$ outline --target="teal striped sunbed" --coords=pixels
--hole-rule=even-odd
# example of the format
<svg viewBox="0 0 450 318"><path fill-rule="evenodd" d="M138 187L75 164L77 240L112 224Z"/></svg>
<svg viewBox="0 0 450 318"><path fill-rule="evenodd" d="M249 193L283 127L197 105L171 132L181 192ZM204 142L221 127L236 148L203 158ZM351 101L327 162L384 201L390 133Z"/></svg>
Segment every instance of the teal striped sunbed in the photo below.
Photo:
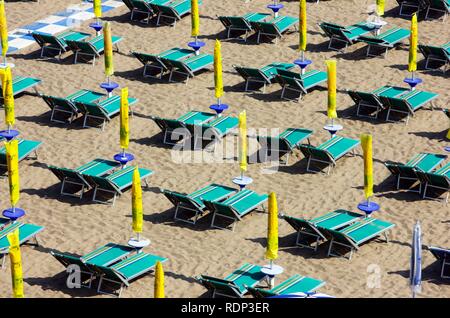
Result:
<svg viewBox="0 0 450 318"><path fill-rule="evenodd" d="M36 86L42 82L43 81L37 78L19 76L15 76L13 79L13 96L15 97L20 94L32 88L34 89L36 95L39 95L39 92L37 90ZM3 106L3 94L0 94L0 98ZM3 89L1 83L0 84L0 90L2 90Z"/></svg>
<svg viewBox="0 0 450 318"><path fill-rule="evenodd" d="M335 136L319 146L315 146L304 144L300 145L299 148L306 158L308 158L307 169L308 172L318 172L318 170L311 170L310 166L312 162L316 162L328 165L327 175L331 172L332 167L336 166L336 161L354 150L360 143L360 141L356 139L347 138L339 136Z"/></svg>
<svg viewBox="0 0 450 318"><path fill-rule="evenodd" d="M32 32L31 35L41 48L40 58L44 57L46 51L56 52L58 59L61 59L61 55L69 50L69 46L66 42L66 40L82 41L91 36L89 33L80 32L69 30L55 35L53 35L36 31Z"/></svg>
<svg viewBox="0 0 450 318"><path fill-rule="evenodd" d="M66 40L67 44L74 53L74 62L76 65L79 56L86 57L86 60L92 58L92 64L95 64L95 60L100 57L100 56L104 51L104 39L102 34L91 39L84 41ZM118 44L123 38L119 36L112 36L112 43L115 47L118 52Z"/></svg>
<svg viewBox="0 0 450 318"><path fill-rule="evenodd" d="M446 268L446 267L450 266L450 249L447 249L433 246L429 246L428 248L431 253L433 254L437 261L441 262L441 270L440 274L441 278L450 278L450 274L445 272Z"/></svg>
<svg viewBox="0 0 450 318"><path fill-rule="evenodd" d="M307 71L303 74L298 73L286 70L279 70L278 74L276 78L278 83L282 86L281 98L284 99L291 100L290 98L286 98L285 95L286 91L293 91L299 93L299 96L297 100L299 103L303 96L309 92L309 90L327 81L327 73L322 71L314 70Z"/></svg>
<svg viewBox="0 0 450 318"><path fill-rule="evenodd" d="M236 189L226 186L213 183L206 186L189 194L162 189L162 192L170 202L174 205L175 209L174 219L193 224L197 222L198 218L202 215L207 208L204 201L222 201L237 192ZM186 218L179 217L181 211L194 212L193 220Z"/></svg>
<svg viewBox="0 0 450 318"><path fill-rule="evenodd" d="M120 163L114 161L98 158L74 169L63 168L50 165L46 166L61 182L61 188L60 192L62 195L66 195L78 197L81 199L86 190L93 186L85 176L103 176L120 167ZM64 190L66 185L73 185L81 187L79 196L75 193L71 192L65 192Z"/></svg>
<svg viewBox="0 0 450 318"><path fill-rule="evenodd" d="M28 140L22 139L17 139L19 140L18 145L18 160L19 162L29 157L30 154L34 152L36 160L38 158L38 154L37 152L38 148L42 145L41 141ZM0 149L0 166L2 166L7 167L6 149L3 145ZM0 141L2 140L1 138Z"/></svg>
<svg viewBox="0 0 450 318"><path fill-rule="evenodd" d="M321 22L319 25L320 27L330 39L329 43L328 48L334 50L341 50L337 47L333 46L333 42L342 43L345 45L344 50L350 45L356 43L359 37L367 34L375 29L374 25L369 22L359 22L349 26L343 26L338 24L326 22Z"/></svg>
<svg viewBox="0 0 450 318"><path fill-rule="evenodd" d="M270 18L272 14L266 13L251 12L241 16L219 16L218 18L222 23L226 29L227 33L227 38L230 38L231 32L236 31L240 32L245 34L244 40L246 43L249 32L253 31L252 22L260 22Z"/></svg>
<svg viewBox="0 0 450 318"><path fill-rule="evenodd" d="M199 53L201 54L188 57L184 59L171 59L160 57L161 61L167 66L170 73L169 78L169 82L173 82L172 79L174 74L178 74L186 76L186 85L188 82L189 78L194 77L196 73L202 70L206 69L213 64L214 60L214 56L209 54L203 53Z"/></svg>
<svg viewBox="0 0 450 318"><path fill-rule="evenodd" d="M275 43L277 42L278 38L282 38L283 34L293 27L297 30L297 25L299 21L298 17L286 16L279 16L267 21L259 21L251 22L252 27L257 33L257 43L259 43L262 35L275 39Z"/></svg>
<svg viewBox="0 0 450 318"><path fill-rule="evenodd" d="M204 203L210 211L213 211L213 216L211 224L211 227L222 229L227 229L227 227L223 227L216 224L216 220L220 217L230 221L232 226L231 230L234 231L235 226L237 221L241 220L245 216L259 207L264 208L263 204L267 202L268 198L268 194L259 194L248 189L243 189L223 201L212 201L204 200Z"/></svg>
<svg viewBox="0 0 450 318"><path fill-rule="evenodd" d="M450 192L450 163L448 163L441 168L431 172L425 172L418 170L416 172L418 177L420 181L423 186L423 198L434 199L434 197L427 196L427 191L432 189L436 189L444 192L444 195L446 192L445 203L448 203Z"/></svg>
<svg viewBox="0 0 450 318"><path fill-rule="evenodd" d="M271 289L265 289L253 287L248 287L249 292L256 298L263 298L276 296L281 295L286 295L296 293L309 293L314 291L326 284L324 281L317 279L296 274Z"/></svg>
<svg viewBox="0 0 450 318"><path fill-rule="evenodd" d="M346 226L355 222L364 217L364 215L340 209L309 220L301 218L284 215L283 219L297 231L296 244L298 246L312 249L316 252L321 241L327 240L326 234L320 229L327 229L338 230Z"/></svg>
<svg viewBox="0 0 450 318"><path fill-rule="evenodd" d="M388 243L388 237L387 232L395 226L395 224L370 217L356 222L340 230L324 229L321 230L325 232L331 237L331 239L328 251L328 256L341 256L345 258L346 253L339 253L334 247L338 246L346 249L350 249L350 253L348 259L350 260L354 251L358 250L362 244L383 234Z"/></svg>
<svg viewBox="0 0 450 318"><path fill-rule="evenodd" d="M404 164L397 162L387 161L385 164L386 168L391 172L391 174L397 178L396 187L397 191L400 187L400 183L402 179L415 181L419 180L416 171L429 172L431 171L441 164L447 157L447 155L422 152L412 157L406 164ZM417 192L421 192L421 188L419 188Z"/></svg>
<svg viewBox="0 0 450 318"><path fill-rule="evenodd" d="M438 46L419 44L419 49L425 58L425 69L429 70L430 69L435 69L443 66L443 72L445 73L447 69L450 64L450 42L445 43L445 44ZM430 62L435 61L439 64L435 67L429 67Z"/></svg>
<svg viewBox="0 0 450 318"><path fill-rule="evenodd" d="M131 12L130 20L133 20L135 13L136 13L144 14L146 17L147 25L150 21L151 17L155 16L157 14L156 13L154 9L151 5L152 4L157 4L164 5L170 2L172 0L123 0L123 2L127 5Z"/></svg>
<svg viewBox="0 0 450 318"><path fill-rule="evenodd" d="M242 67L242 66L233 65L234 68L240 76L242 76L245 81L245 90L247 93L249 84L252 82L260 84L263 84L263 92L265 92L266 85L271 84L276 77L280 70L287 70L291 69L296 65L291 63L275 62L276 63L271 63L263 67L259 68Z"/></svg>
<svg viewBox="0 0 450 318"><path fill-rule="evenodd" d="M157 20L156 25L160 25L161 19L164 18L170 21L174 21L171 23L174 27L177 21L183 17L191 12L191 0L173 0L168 3L164 4L150 3L151 7L157 12ZM202 4L202 0L198 0L198 5L201 6Z"/></svg>
<svg viewBox="0 0 450 318"><path fill-rule="evenodd" d="M359 36L357 39L358 42L363 42L367 44L367 49L366 56L377 56L371 53L370 51L372 47L378 47L384 50L384 57L386 57L389 49L400 43L404 40L410 36L410 30L398 27L394 27L378 35L371 36L365 35Z"/></svg>
<svg viewBox="0 0 450 318"><path fill-rule="evenodd" d="M266 275L261 272L262 267L248 263L246 263L229 275L222 279L205 275L200 275L196 277L196 280L211 292L213 298L216 296L232 297L243 298L248 292L248 287L254 287L262 281L266 279Z"/></svg>

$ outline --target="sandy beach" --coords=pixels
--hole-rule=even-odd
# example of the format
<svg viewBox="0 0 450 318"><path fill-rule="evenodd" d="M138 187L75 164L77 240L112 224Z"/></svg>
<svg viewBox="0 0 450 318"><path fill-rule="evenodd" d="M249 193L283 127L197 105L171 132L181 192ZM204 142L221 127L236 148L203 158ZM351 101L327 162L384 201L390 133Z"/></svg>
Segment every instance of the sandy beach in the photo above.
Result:
<svg viewBox="0 0 450 318"><path fill-rule="evenodd" d="M362 246L350 260L326 256L327 244L322 245L317 252L295 247L295 231L283 219L279 220L279 256L276 262L284 267L285 272L276 279L280 282L295 273L327 281L320 291L338 297L410 297L409 277L412 230L417 220L421 222L424 246L430 245L450 248L450 207L441 201L423 200L418 194L395 189L394 180L384 165L387 160L403 162L420 152L444 153L448 120L440 109L449 107L450 95L449 73L424 71L422 54L418 53L418 76L423 79L420 89L436 92L440 96L433 102L434 110L427 107L416 112L407 124L356 118L354 104L345 89L369 91L384 85L405 86L403 79L407 76L408 44L389 50L386 58L365 56L366 46L360 43L350 46L345 53L328 50L328 39L318 25L321 20L348 25L367 19L367 8L375 1L361 0L331 0L308 3L308 38L307 57L313 61L311 68L326 71L325 59L337 59L338 121L344 128L339 135L358 139L361 133L373 134L375 200L382 208L373 216L396 224L387 243L376 240ZM177 162L172 158L181 154L163 145L160 130L149 116L176 118L189 110L209 111L209 105L215 103L213 68L189 80L187 85L142 77L142 64L130 52L158 53L173 47L185 47L190 40L191 20L188 15L172 27L130 21L130 14L126 5L104 14L103 21L111 21L113 35L123 36L119 52L114 54L115 82L129 89L129 95L139 99L130 122L131 135L129 151L136 156L135 164L155 171L143 193L144 215L144 236L152 241L146 251L169 258L164 264L166 297L208 297L207 290L193 278L201 273L223 278L245 262L264 265L268 214L255 212L238 221L234 232L210 228L212 214L206 214L195 226L173 221L174 207L160 192L160 188L189 193L212 182L233 186L231 179L240 174L237 160L226 160L222 163L206 162ZM25 297L103 297L94 290L66 288L65 268L48 253L53 250L81 255L109 242L126 244L131 235L131 190L124 193L113 206L90 202L91 193L81 200L60 195L60 183L45 165L75 168L95 158L110 158L119 151L119 117L114 117L103 130L82 128L82 118L69 125L50 122L50 109L41 98L24 94L16 99L16 126L22 138L43 141L37 160L25 160L20 163L21 207L28 212L24 221L45 226L39 237L41 247L22 246ZM217 15L242 15L248 12L266 12L267 0L230 0L222 1L204 0L200 10L200 39L206 42L203 52L213 54L215 39L222 40L224 95L222 101L230 106L229 114L236 115L246 109L249 129L306 128L314 130L310 143L319 145L330 137L322 128L326 121L327 92L326 83L305 96L300 103L280 99L281 89L278 84L269 85L265 92L244 92L244 82L232 65L259 67L274 62L291 62L298 57L298 32L289 32L277 44L266 42L257 45L254 35L247 41L225 40L226 32ZM259 193L276 192L280 212L308 219L338 209L356 210L357 204L363 200L363 169L362 148L357 147L357 156L341 159L330 175L307 173L305 157L298 150L288 164L269 174L264 163L251 164L247 173L254 181L250 188ZM73 64L73 53L64 54L62 61L39 58L39 48L37 44L10 55L9 60L16 64L12 74L40 78L39 93L63 97L83 88L100 91L99 84L105 80L103 57L93 66L85 63ZM79 2L75 0L8 3L6 9L9 30L31 23ZM440 268L432 254L424 249L422 297L450 297L449 280L440 279ZM445 21L419 19L419 43L439 45L450 41L449 18ZM154 277L152 273L134 282L123 292L122 297L145 298L153 297ZM388 0L385 19L389 24L409 29L410 20L398 16L397 1ZM8 259L6 269L0 271L0 297L11 297L11 278ZM0 184L0 205L9 208L8 181L5 177ZM284 1L283 15L298 16L298 1ZM92 32L86 20L77 30ZM372 284L378 272L379 284ZM183 155L195 156L190 151Z"/></svg>

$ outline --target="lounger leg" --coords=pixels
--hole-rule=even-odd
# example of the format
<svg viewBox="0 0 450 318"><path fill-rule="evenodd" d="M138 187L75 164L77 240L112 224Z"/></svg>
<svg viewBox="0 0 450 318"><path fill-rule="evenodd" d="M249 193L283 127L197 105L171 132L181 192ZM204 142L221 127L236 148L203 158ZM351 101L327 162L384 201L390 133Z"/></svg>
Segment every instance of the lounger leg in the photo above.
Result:
<svg viewBox="0 0 450 318"><path fill-rule="evenodd" d="M77 64L78 51L76 51L74 57L74 64Z"/></svg>
<svg viewBox="0 0 450 318"><path fill-rule="evenodd" d="M248 78L246 80L245 89L246 93L248 91L249 79Z"/></svg>
<svg viewBox="0 0 450 318"><path fill-rule="evenodd" d="M284 86L283 86L281 94L281 99L284 99L284 95L286 87Z"/></svg>

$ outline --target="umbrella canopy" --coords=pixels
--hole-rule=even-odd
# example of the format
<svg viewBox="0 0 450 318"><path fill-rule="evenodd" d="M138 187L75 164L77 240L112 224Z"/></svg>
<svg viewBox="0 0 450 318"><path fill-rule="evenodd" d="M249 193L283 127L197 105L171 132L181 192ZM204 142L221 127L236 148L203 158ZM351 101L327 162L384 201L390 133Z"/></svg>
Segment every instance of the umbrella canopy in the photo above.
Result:
<svg viewBox="0 0 450 318"><path fill-rule="evenodd" d="M12 207L16 207L15 206L19 200L20 194L19 176L18 159L18 139L14 139L9 142L5 142L6 154L8 171L8 175L10 195L10 202Z"/></svg>
<svg viewBox="0 0 450 318"><path fill-rule="evenodd" d="M327 67L328 85L328 103L327 114L328 118L332 119L337 118L336 105L336 71L336 60L327 60L326 63Z"/></svg>
<svg viewBox="0 0 450 318"><path fill-rule="evenodd" d="M142 195L142 191L139 171L138 166L136 166L133 173L132 182L132 228L135 233L142 233L143 223L143 214Z"/></svg>
<svg viewBox="0 0 450 318"><path fill-rule="evenodd" d="M214 70L215 92L215 96L218 100L223 94L223 88L222 73L222 69L221 48L221 44L219 40L216 40L214 50Z"/></svg>
<svg viewBox="0 0 450 318"><path fill-rule="evenodd" d="M269 193L269 205L268 222L267 245L266 252L265 254L266 258L272 261L278 258L278 210L276 196L274 192Z"/></svg>
<svg viewBox="0 0 450 318"><path fill-rule="evenodd" d="M162 265L162 263L158 261L156 265L155 276L154 294L154 298L165 298L164 291L164 273Z"/></svg>
<svg viewBox="0 0 450 318"><path fill-rule="evenodd" d="M413 235L411 255L410 281L410 285L412 290L412 295L414 299L417 293L420 293L421 289L422 267L421 269L422 263L422 255L421 232L421 227L419 221L417 221L414 227L413 231Z"/></svg>
<svg viewBox="0 0 450 318"><path fill-rule="evenodd" d="M191 34L193 37L197 37L199 34L199 11L198 0L191 0Z"/></svg>
<svg viewBox="0 0 450 318"><path fill-rule="evenodd" d="M0 32L2 51L2 56L5 58L8 50L8 36L7 23L5 11L5 5L4 0L0 0Z"/></svg>
<svg viewBox="0 0 450 318"><path fill-rule="evenodd" d="M384 15L385 1L386 0L377 0L376 2L377 10L377 14L378 16L382 16Z"/></svg>
<svg viewBox="0 0 450 318"><path fill-rule="evenodd" d="M120 145L122 149L127 149L129 145L129 116L128 93L128 88L126 88L128 87L122 88L121 92L120 109Z"/></svg>
<svg viewBox="0 0 450 318"><path fill-rule="evenodd" d="M363 150L364 166L364 192L366 199L370 198L373 194L373 169L372 146L372 135L368 134L361 134L361 145Z"/></svg>
<svg viewBox="0 0 450 318"><path fill-rule="evenodd" d="M111 32L111 27L109 22L105 22L103 30L104 40L104 58L105 70L105 74L107 77L112 76L114 72L113 61L113 50Z"/></svg>
<svg viewBox="0 0 450 318"><path fill-rule="evenodd" d="M20 248L19 229L16 230L8 234L7 237L9 244L9 252L11 265L11 274L12 280L13 298L24 298L23 277L22 265Z"/></svg>
<svg viewBox="0 0 450 318"><path fill-rule="evenodd" d="M239 115L239 156L240 168L242 175L246 170L247 172L247 130L246 111L242 111Z"/></svg>
<svg viewBox="0 0 450 318"><path fill-rule="evenodd" d="M96 18L100 18L102 15L102 11L101 0L94 0L93 3L93 8L94 14Z"/></svg>
<svg viewBox="0 0 450 318"><path fill-rule="evenodd" d="M410 34L409 58L408 63L408 72L412 72L416 71L417 67L417 59L418 37L418 32L417 15L415 12L413 16L412 15Z"/></svg>
<svg viewBox="0 0 450 318"><path fill-rule="evenodd" d="M299 39L299 50L303 52L306 51L307 39L307 19L306 4L306 0L300 0L299 17L300 22Z"/></svg>

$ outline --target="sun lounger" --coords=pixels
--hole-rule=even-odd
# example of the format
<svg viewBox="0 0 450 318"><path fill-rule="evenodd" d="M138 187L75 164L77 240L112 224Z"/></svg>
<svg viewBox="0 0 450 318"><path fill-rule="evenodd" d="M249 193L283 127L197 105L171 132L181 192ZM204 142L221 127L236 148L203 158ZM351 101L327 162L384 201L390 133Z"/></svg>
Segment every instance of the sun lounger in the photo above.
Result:
<svg viewBox="0 0 450 318"><path fill-rule="evenodd" d="M319 170L314 170L310 169L311 162L316 162L328 165L327 175L331 172L332 167L336 166L336 161L347 154L353 152L354 148L361 144L359 140L347 138L339 136L335 136L319 146L315 146L303 144L299 146L299 148L308 160L307 167L307 172L319 172Z"/></svg>
<svg viewBox="0 0 450 318"><path fill-rule="evenodd" d="M55 122L64 123L67 121L56 119L55 118L56 113L61 113L69 116L69 123L71 123L77 116L80 112L76 105L76 102L88 103L92 103L97 102L102 98L107 95L93 91L82 89L64 98L47 95L40 95L49 107L50 107L51 111L50 121Z"/></svg>
<svg viewBox="0 0 450 318"><path fill-rule="evenodd" d="M423 198L434 199L433 197L427 196L427 190L432 189L437 189L443 191L446 195L445 202L448 203L450 192L450 163L448 163L441 168L435 171L431 172L425 172L419 171L421 170L416 171L418 177L422 185L424 185L423 189Z"/></svg>
<svg viewBox="0 0 450 318"><path fill-rule="evenodd" d="M206 69L213 64L214 60L213 55L202 53L198 55L188 57L182 60L177 60L164 58L160 58L163 63L169 68L170 72L169 78L169 82L173 82L172 78L174 74L178 74L186 76L186 85L190 77L194 77L196 72Z"/></svg>
<svg viewBox="0 0 450 318"><path fill-rule="evenodd" d="M161 18L165 18L171 21L174 27L177 21L183 17L191 12L191 0L172 0L172 1L164 5L159 4L151 3L152 8L157 12L157 20L156 25L160 25ZM198 6L202 5L202 0L198 0Z"/></svg>
<svg viewBox="0 0 450 318"><path fill-rule="evenodd" d="M100 56L104 51L104 39L102 34L91 39L84 41L66 40L66 43L75 54L74 59L74 63L76 64L79 56L86 57L86 60L92 58L92 64L95 64L95 60L100 57ZM112 36L112 43L115 47L118 52L118 43L124 38L117 36Z"/></svg>
<svg viewBox="0 0 450 318"><path fill-rule="evenodd" d="M65 52L69 50L69 47L65 40L83 41L91 35L89 33L79 32L69 30L62 33L55 35L48 34L35 31L31 33L32 36L41 48L40 57L44 57L46 51L56 52L58 59L61 59L61 55Z"/></svg>
<svg viewBox="0 0 450 318"><path fill-rule="evenodd" d="M174 219L194 224L196 223L198 219L204 212L207 208L203 201L222 201L238 191L233 188L213 183L193 192L189 194L172 191L163 189L162 192L172 203L175 207L175 212ZM181 211L188 211L194 213L193 220L182 218L179 215Z"/></svg>
<svg viewBox="0 0 450 318"><path fill-rule="evenodd" d="M169 259L163 257L146 253L140 252L125 259L111 266L103 266L89 263L88 267L95 272L100 278L97 290L97 292L104 294L113 295L120 297L122 291L124 287L129 287L130 283L153 270L158 261L163 263ZM110 283L109 287L113 288L118 285L120 290L115 293L107 292L106 290L102 290L102 286Z"/></svg>
<svg viewBox="0 0 450 318"><path fill-rule="evenodd" d="M262 149L264 152L264 159L275 154L276 154L276 160L279 161L282 157L286 155L285 164L288 164L289 156L305 139L309 142L309 136L314 132L311 130L300 128L288 128L278 135L274 137L270 136L256 136L257 140L262 147Z"/></svg>
<svg viewBox="0 0 450 318"><path fill-rule="evenodd" d="M450 11L450 0L426 0L429 2L429 6L427 7L427 11L425 17L425 19L427 19L429 15L430 11L432 11L445 14L444 15L443 19L443 23L448 15L449 15Z"/></svg>
<svg viewBox="0 0 450 318"><path fill-rule="evenodd" d="M367 50L366 56L377 56L370 52L371 48L375 46L381 48L385 51L384 57L388 56L387 55L388 49L392 48L410 36L410 30L398 27L394 27L378 35L371 36L365 35L359 36L357 40L359 42L363 42L368 45Z"/></svg>
<svg viewBox="0 0 450 318"><path fill-rule="evenodd" d="M32 88L34 89L36 95L39 95L36 86L42 82L42 80L36 78L19 76L15 76L13 79L13 93L14 97ZM1 105L2 104L3 106L3 94L0 94ZM0 90L2 90L3 89L1 83L0 84Z"/></svg>
<svg viewBox="0 0 450 318"><path fill-rule="evenodd" d="M260 266L246 263L223 279L218 278L205 275L196 276L196 280L200 283L212 293L212 297L219 296L243 298L248 292L248 287L253 287L257 285L266 278L266 275L261 272L262 267Z"/></svg>
<svg viewBox="0 0 450 318"><path fill-rule="evenodd" d="M320 229L327 229L338 230L359 220L364 217L364 215L340 209L309 220L285 215L283 217L287 223L291 225L297 232L296 245L302 247L313 249L317 251L320 242L327 240L326 234Z"/></svg>
<svg viewBox="0 0 450 318"><path fill-rule="evenodd" d="M276 62L267 65L261 68L256 68L244 67L233 65L233 66L240 76L241 75L246 82L245 85L245 91L248 91L248 87L251 82L259 83L259 84L263 83L263 92L265 92L266 85L271 84L276 77L279 70L288 70L294 67L295 65L291 63L286 63Z"/></svg>
<svg viewBox="0 0 450 318"><path fill-rule="evenodd" d="M326 284L324 281L296 274L271 289L264 289L260 288L248 287L249 292L256 298L260 298L271 297L281 295L285 295L295 293L309 293L314 291Z"/></svg>
<svg viewBox="0 0 450 318"><path fill-rule="evenodd" d="M107 176L100 176L86 175L85 177L91 184L95 185L92 201L100 203L110 203L107 201L97 199L98 193L100 192L112 194L113 196L111 204L114 205L117 195L121 195L125 190L131 187L132 183L132 178L135 167L134 166L130 166L112 173ZM147 178L154 173L153 171L143 168L139 168L140 177L145 183L148 188Z"/></svg>
<svg viewBox="0 0 450 318"><path fill-rule="evenodd" d="M92 188L92 184L89 183L85 176L103 176L120 167L120 163L114 161L97 158L79 167L74 169L62 168L54 166L48 165L47 167L61 182L61 188L60 192L62 195L66 195L78 197L81 199L86 189ZM72 192L64 192L66 184L81 187L79 196Z"/></svg>
<svg viewBox="0 0 450 318"><path fill-rule="evenodd" d="M283 33L287 32L291 27L295 27L296 30L299 20L297 17L287 16L279 16L268 21L251 22L252 27L257 33L257 43L260 43L261 34L275 39L275 43L277 42L278 38L282 38Z"/></svg>
<svg viewBox="0 0 450 318"><path fill-rule="evenodd" d="M223 201L212 201L204 200L204 203L209 210L214 212L211 224L211 227L222 229L228 229L225 227L220 226L215 223L217 218L221 217L232 222L232 226L231 230L234 231L236 223L235 221L240 221L243 217L259 207L264 208L264 204L268 199L268 194L259 194L248 189L244 189L242 190Z"/></svg>
<svg viewBox="0 0 450 318"><path fill-rule="evenodd" d="M94 279L96 276L96 272L91 269L88 265L108 266L114 264L130 255L132 253L136 251L136 249L132 247L113 243L108 243L82 256L78 256L54 251L50 251L50 254L66 268L69 270L69 266L78 266L81 274L85 275L85 277L80 277L80 286L90 288ZM82 283L86 282L86 284Z"/></svg>
<svg viewBox="0 0 450 318"><path fill-rule="evenodd" d="M227 31L227 38L229 38L232 31L244 32L245 34L244 41L247 41L248 34L253 30L251 23L254 22L260 22L265 20L271 17L271 14L267 13L262 13L252 12L246 14L243 16L219 16L218 18L223 24Z"/></svg>
<svg viewBox="0 0 450 318"><path fill-rule="evenodd" d="M164 64L161 58L166 58L172 60L181 60L189 57L194 55L196 52L190 49L177 48L173 48L156 55L144 53L134 52L130 52L144 65L143 74L144 77L153 77L161 79L164 73L169 70L169 67ZM156 70L154 75L146 71L149 69ZM159 74L159 76L156 75Z"/></svg>
<svg viewBox="0 0 450 318"><path fill-rule="evenodd" d="M419 49L424 56L426 61L425 62L425 69L437 69L435 68L430 68L428 64L432 61L438 61L438 68L443 66L443 72L445 73L450 62L450 41L440 46L424 45L419 44Z"/></svg>
<svg viewBox="0 0 450 318"><path fill-rule="evenodd" d="M344 50L350 45L356 43L359 37L365 35L370 32L374 31L375 27L369 22L361 22L348 26L342 26L334 23L322 22L319 25L320 27L330 39L329 43L328 48L334 50L341 50L337 47L333 46L333 42L344 43L345 45Z"/></svg>
<svg viewBox="0 0 450 318"><path fill-rule="evenodd" d="M411 16L415 13L423 10L427 8L429 4L426 0L396 0L400 7L399 15L402 16ZM408 13L404 13L405 8L407 12ZM411 9L407 9L408 8L413 8Z"/></svg>
<svg viewBox="0 0 450 318"><path fill-rule="evenodd" d="M19 162L29 157L30 154L34 152L35 156L34 160L38 158L38 154L37 151L40 146L41 146L42 142L38 141L19 139L18 146L18 160ZM6 150L5 146L0 147L0 166L2 166L7 167Z"/></svg>
<svg viewBox="0 0 450 318"><path fill-rule="evenodd" d="M395 224L370 217L356 222L340 230L322 229L325 232L331 237L331 239L328 251L328 256L344 256L348 253L340 253L332 248L337 245L346 249L350 249L350 254L348 258L350 260L354 251L358 250L362 244L382 234L383 234L388 243L388 238L387 231L393 228Z"/></svg>
<svg viewBox="0 0 450 318"><path fill-rule="evenodd" d="M322 71L314 70L307 71L303 74L285 70L279 70L278 74L276 78L278 83L282 86L281 99L293 100L285 97L285 91L294 91L299 93L298 102L300 101L304 94L307 94L309 90L317 86L322 83L327 81L327 73Z"/></svg>
<svg viewBox="0 0 450 318"><path fill-rule="evenodd" d="M430 246L429 247L430 252L434 255L437 260L442 263L441 270L441 278L450 278L450 274L446 274L445 270L446 266L450 266L450 249L446 249L438 247Z"/></svg>
<svg viewBox="0 0 450 318"><path fill-rule="evenodd" d="M146 15L147 24L150 22L150 18L156 15L155 9L150 5L153 4L157 4L164 5L170 2L172 0L125 0L124 2L128 1L127 5L129 8L131 12L130 20L133 20L135 12L136 13L138 13Z"/></svg>

